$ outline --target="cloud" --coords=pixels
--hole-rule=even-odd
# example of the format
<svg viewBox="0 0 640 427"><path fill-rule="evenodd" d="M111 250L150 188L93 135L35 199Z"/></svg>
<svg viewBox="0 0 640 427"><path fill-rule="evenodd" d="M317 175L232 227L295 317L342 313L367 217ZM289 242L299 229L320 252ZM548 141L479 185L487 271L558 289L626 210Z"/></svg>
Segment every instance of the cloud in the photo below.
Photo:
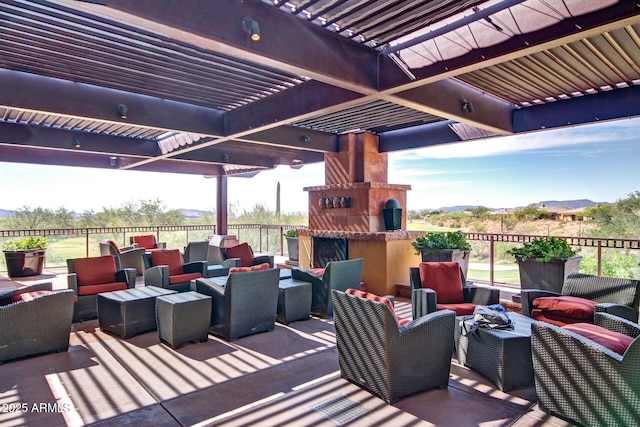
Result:
<svg viewBox="0 0 640 427"><path fill-rule="evenodd" d="M438 159L473 158L513 155L513 154L534 152L542 154L552 153L557 156L563 152L557 150L564 147L568 150L577 149L581 153L571 152L575 154L594 156L599 155L604 149L593 145L606 143L614 139L621 141L628 140L634 140L634 136L640 129L640 119L633 119L582 126L517 135L439 145L403 152L390 153L390 157L395 161L415 161L429 158Z"/></svg>

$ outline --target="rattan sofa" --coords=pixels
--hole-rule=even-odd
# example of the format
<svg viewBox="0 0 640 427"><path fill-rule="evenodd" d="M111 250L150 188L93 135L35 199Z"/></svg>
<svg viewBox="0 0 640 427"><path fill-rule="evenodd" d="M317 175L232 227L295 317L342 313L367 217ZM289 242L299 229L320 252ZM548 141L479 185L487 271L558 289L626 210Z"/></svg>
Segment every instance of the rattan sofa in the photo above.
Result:
<svg viewBox="0 0 640 427"><path fill-rule="evenodd" d="M232 273L225 277L218 277L206 279L197 279L191 282L192 290L212 297L212 308L210 328L210 332L229 341L251 334L273 330L275 326L279 288L279 269L271 268L266 270Z"/></svg>
<svg viewBox="0 0 640 427"><path fill-rule="evenodd" d="M595 313L595 325L602 326L609 330L636 338L622 355L575 333L545 322L535 322L532 326L532 353L536 390L540 409L547 413L563 418L583 426L640 426L640 341L640 325L607 313Z"/></svg>
<svg viewBox="0 0 640 427"><path fill-rule="evenodd" d="M15 359L44 353L66 351L68 347L74 306L74 293L70 290L55 291L49 294L36 296L31 300L11 303L11 298L23 293L41 290L52 291L52 283L43 283L0 294L0 363Z"/></svg>
<svg viewBox="0 0 640 427"><path fill-rule="evenodd" d="M386 304L333 290L332 294L335 311L334 316L339 363L342 377L380 397L388 403L392 403L406 396L434 388L444 388L448 386L454 340L455 313L450 310L442 310L422 317L400 328L392 311Z"/></svg>
<svg viewBox="0 0 640 427"><path fill-rule="evenodd" d="M592 300L598 303L595 307L595 312L607 312L634 322L638 322L638 308L640 301L638 294L640 290L640 280L600 276L578 273L572 273L567 278L564 283L560 294L545 290L523 289L521 293L522 309L523 314L530 317L533 309L533 302L536 298L561 295L578 297Z"/></svg>

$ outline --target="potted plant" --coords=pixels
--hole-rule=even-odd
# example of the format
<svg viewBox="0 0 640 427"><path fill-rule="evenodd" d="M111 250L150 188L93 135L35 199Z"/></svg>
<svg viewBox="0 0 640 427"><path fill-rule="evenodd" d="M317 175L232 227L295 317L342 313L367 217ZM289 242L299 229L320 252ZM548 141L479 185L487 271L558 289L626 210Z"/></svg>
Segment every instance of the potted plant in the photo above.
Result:
<svg viewBox="0 0 640 427"><path fill-rule="evenodd" d="M453 232L428 232L425 236L416 238L412 245L414 247L416 254L421 255L423 262L459 262L465 277L467 277L469 258L469 254L471 250L471 246L467 240L465 234L461 231Z"/></svg>
<svg viewBox="0 0 640 427"><path fill-rule="evenodd" d="M7 272L10 277L21 277L38 275L42 274L44 263L46 249L47 239L43 237L36 237L31 236L5 242L3 246L3 250L7 267Z"/></svg>
<svg viewBox="0 0 640 427"><path fill-rule="evenodd" d="M560 293L566 277L570 274L579 271L579 267L582 256L578 255L569 245L565 239L555 237L543 238L545 237L535 238L519 247L510 249L507 253L514 256L519 265L521 289L542 289Z"/></svg>
<svg viewBox="0 0 640 427"><path fill-rule="evenodd" d="M298 233L296 229L291 229L285 231L284 235L287 240L288 252L289 256L289 260L297 265L299 258L299 237Z"/></svg>

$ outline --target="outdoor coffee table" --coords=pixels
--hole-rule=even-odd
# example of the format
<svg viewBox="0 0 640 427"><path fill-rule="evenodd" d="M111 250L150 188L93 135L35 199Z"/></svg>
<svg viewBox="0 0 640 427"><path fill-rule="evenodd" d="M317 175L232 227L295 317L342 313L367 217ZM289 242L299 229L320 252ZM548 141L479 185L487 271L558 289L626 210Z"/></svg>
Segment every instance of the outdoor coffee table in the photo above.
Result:
<svg viewBox="0 0 640 427"><path fill-rule="evenodd" d="M151 286L142 287L98 294L97 299L98 320L101 330L115 334L123 338L129 338L138 334L156 329L156 297L175 293L177 291Z"/></svg>
<svg viewBox="0 0 640 427"><path fill-rule="evenodd" d="M455 346L459 362L486 377L496 384L500 390L505 391L533 385L534 381L531 351L531 325L535 320L517 313L509 312L509 316L514 323L514 330L503 330L483 328L479 328L468 336L462 336L460 328L466 317L457 317L457 326L455 332Z"/></svg>

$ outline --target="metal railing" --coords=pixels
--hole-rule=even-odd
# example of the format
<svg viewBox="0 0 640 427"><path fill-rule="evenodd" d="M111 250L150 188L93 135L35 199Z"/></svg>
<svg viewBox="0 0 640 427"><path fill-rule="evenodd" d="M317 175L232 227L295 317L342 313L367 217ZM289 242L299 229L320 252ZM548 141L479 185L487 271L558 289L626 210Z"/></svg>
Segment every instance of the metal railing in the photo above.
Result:
<svg viewBox="0 0 640 427"><path fill-rule="evenodd" d="M0 246L7 240L30 236L37 236L46 237L49 241L45 262L46 267L60 267L66 265L66 259L99 255L99 241L110 239L123 246L129 245L129 238L134 235L147 234L153 234L158 242L166 242L167 248L182 248L190 241L198 241L207 239L217 232L215 224L204 225L172 225L150 226L96 227L61 228L6 230L0 230ZM284 236L285 230L300 228L304 226L277 224L228 224L228 234L234 234L238 240L249 243L256 252L268 252L283 256L288 254ZM5 261L3 256L0 261L0 271L6 271ZM58 245L62 241L68 241L68 245Z"/></svg>
<svg viewBox="0 0 640 427"><path fill-rule="evenodd" d="M45 263L49 267L64 266L67 258L72 258L99 255L99 240L111 239L124 246L129 245L129 237L139 234L155 234L156 240L166 242L168 248L182 248L190 241L204 240L217 233L215 224L203 225L178 225L80 228L0 230L0 244L7 240L27 236L46 236L50 241ZM228 224L228 234L234 234L239 241L249 243L256 252L268 252L283 256L288 255L284 234L286 230L300 228L305 226L278 224ZM472 256L476 261L488 264L489 274L488 283L492 285L496 283L495 276L495 266L501 261L496 258L497 245L525 243L540 237L549 237L542 235L469 232L465 236L475 247ZM640 250L640 239L568 236L553 236L565 239L572 246L578 248L595 248L595 254L581 253L595 260L598 275L602 274L603 250L614 250L627 252ZM0 262L0 271L6 271L5 261L3 256ZM505 248L501 246L500 253L504 253Z"/></svg>

